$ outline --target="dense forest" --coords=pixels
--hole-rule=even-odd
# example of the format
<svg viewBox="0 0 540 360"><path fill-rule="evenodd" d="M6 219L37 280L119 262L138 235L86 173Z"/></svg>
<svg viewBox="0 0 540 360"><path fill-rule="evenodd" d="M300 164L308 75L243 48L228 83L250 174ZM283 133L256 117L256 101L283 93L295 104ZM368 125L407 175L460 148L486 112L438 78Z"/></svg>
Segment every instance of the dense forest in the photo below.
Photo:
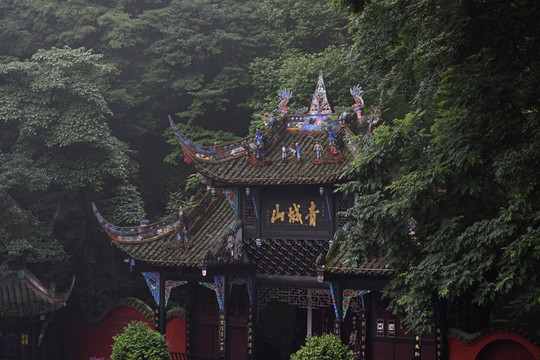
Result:
<svg viewBox="0 0 540 360"><path fill-rule="evenodd" d="M395 311L405 315L409 326L419 332L428 331L434 316L432 302L465 299L493 314L503 308L517 320L523 311L538 314L540 303L540 175L539 62L540 6L534 1L485 1L251 0L5 0L0 3L0 196L16 201L28 216L13 216L7 201L0 204L1 268L25 265L44 277L68 284L73 273L78 278L69 304L96 315L114 300L128 295L151 298L139 275L127 273L119 254L100 231L90 206L93 200L108 219L120 225L163 218L189 197L191 167L185 165L166 120L170 114L183 132L198 142L209 144L247 135L265 109L276 109L279 89L288 88L294 92L291 108L307 107L317 74L322 68L332 106L351 106L349 88L359 83L365 90L365 103L382 107L384 122L373 134L357 138L365 146L343 176L354 181L343 184L341 191L362 193L348 215L355 222L347 242L353 262L365 256L384 256L400 273L385 290ZM411 217L417 227L414 242L403 228Z"/></svg>

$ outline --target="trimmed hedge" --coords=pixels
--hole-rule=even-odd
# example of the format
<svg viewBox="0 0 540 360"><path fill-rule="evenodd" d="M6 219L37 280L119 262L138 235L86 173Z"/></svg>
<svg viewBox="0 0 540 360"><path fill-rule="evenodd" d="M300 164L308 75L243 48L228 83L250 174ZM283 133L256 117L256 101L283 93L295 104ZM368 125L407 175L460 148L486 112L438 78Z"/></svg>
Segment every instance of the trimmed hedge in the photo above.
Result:
<svg viewBox="0 0 540 360"><path fill-rule="evenodd" d="M112 348L111 360L169 360L168 344L165 338L165 336L151 329L146 323L136 321L129 324L124 330L124 332L113 337L114 341Z"/></svg>
<svg viewBox="0 0 540 360"><path fill-rule="evenodd" d="M341 340L332 334L324 334L317 337L308 335L306 339L306 345L302 346L297 352L291 355L290 359L293 360L353 360L353 354L349 347L341 342Z"/></svg>

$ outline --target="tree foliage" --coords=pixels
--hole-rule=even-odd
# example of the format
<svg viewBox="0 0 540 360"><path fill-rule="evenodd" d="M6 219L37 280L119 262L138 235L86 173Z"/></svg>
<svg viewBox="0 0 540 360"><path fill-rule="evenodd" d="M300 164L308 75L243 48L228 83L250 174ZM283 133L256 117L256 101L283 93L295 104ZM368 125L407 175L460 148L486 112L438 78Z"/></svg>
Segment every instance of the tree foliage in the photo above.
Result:
<svg viewBox="0 0 540 360"><path fill-rule="evenodd" d="M13 174L36 173L41 186L57 186L66 190L85 189L89 191L103 191L107 180L110 188L136 199L136 189L128 184L128 180L138 169L130 158L127 146L112 135L106 123L106 117L112 115L101 90L107 87L106 75L111 69L100 61L101 56L81 48L73 50L67 47L62 49L40 50L29 60L22 62L16 61L0 66L1 85L0 115L1 125L8 130L3 135L2 147L6 154L3 158L2 167L11 170L0 175L6 179L2 183L15 185L17 179ZM129 216L140 216L140 211Z"/></svg>
<svg viewBox="0 0 540 360"><path fill-rule="evenodd" d="M386 74L377 88L384 103L397 105L384 114L398 117L377 128L373 135L356 139L364 146L344 175L355 180L343 186L342 190L360 193L357 204L347 213L356 224L348 235L353 258L382 257L399 272L385 290L395 312L403 314L409 327L416 332L429 332L435 316L433 304L441 299L452 301L463 300L490 310L504 299L514 305L513 319L519 319L519 311L537 312L540 307L540 228L539 187L540 123L537 91L540 80L538 58L534 53L539 44L538 5L530 1L468 2L447 2L415 1L389 2L378 1L367 3L354 24L357 34L354 46L359 49L380 48L386 56L374 56L371 51L354 56L359 65L377 75ZM406 225L410 219L417 225L413 235ZM380 14L386 18L380 24L369 20Z"/></svg>
<svg viewBox="0 0 540 360"><path fill-rule="evenodd" d="M151 329L146 323L140 322L133 322L124 329L124 332L113 337L114 343L112 347L112 351L111 360L168 360L170 357L168 351L168 345L165 336Z"/></svg>
<svg viewBox="0 0 540 360"><path fill-rule="evenodd" d="M133 180L137 173L137 164L130 158L131 152L127 145L112 135L107 123L111 113L104 96L109 84L108 75L112 69L100 56L82 48L76 49L65 48L41 50L25 61L14 60L0 66L0 190L9 194L38 217L49 218L59 209L54 228L48 227L25 226L16 216L6 217L0 225L2 232L2 253L9 259L29 266L48 262L37 269L44 277L52 276L57 280L70 279L73 273L78 274L79 284L73 291L73 297L107 302L108 297L102 295L116 289L100 286L97 282L109 272L107 260L112 260L111 248L105 243L86 244L96 237L98 228L90 206L92 200L104 204L104 209L113 221L120 223L139 221L144 215L141 198ZM44 266L59 260L54 266Z"/></svg>

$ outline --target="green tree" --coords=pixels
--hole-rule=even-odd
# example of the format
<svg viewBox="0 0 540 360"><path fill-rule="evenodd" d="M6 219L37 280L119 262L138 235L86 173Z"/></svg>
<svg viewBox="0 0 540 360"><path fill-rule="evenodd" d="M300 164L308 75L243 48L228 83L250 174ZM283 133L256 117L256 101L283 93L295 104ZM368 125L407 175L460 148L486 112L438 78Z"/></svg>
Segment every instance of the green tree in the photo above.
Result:
<svg viewBox="0 0 540 360"><path fill-rule="evenodd" d="M270 49L272 57L284 55L294 50L306 53L321 53L330 45L338 46L347 42L347 30L348 16L347 12L338 10L329 5L327 1L293 0L261 0L263 14L261 14L266 20L265 26L271 31ZM265 54L257 54L260 56Z"/></svg>
<svg viewBox="0 0 540 360"><path fill-rule="evenodd" d="M332 334L323 334L320 336L307 336L305 345L300 348L297 352L291 355L290 360L310 360L314 359L325 360L353 360L353 356L352 352L346 344L343 344L339 338Z"/></svg>
<svg viewBox="0 0 540 360"><path fill-rule="evenodd" d="M74 272L79 280L71 298L89 300L90 310L94 311L111 299L103 293L120 292L129 282L109 277L116 260L107 242L97 242L99 228L91 209L91 200L103 204L102 209L116 223L133 223L143 218L142 200L133 182L137 174L137 166L130 158L131 153L127 146L112 135L106 123L111 114L103 95L108 85L108 77L111 67L102 61L102 56L83 49L65 49L40 50L27 61L14 61L0 66L0 170L0 190L7 192L37 216L49 216L59 210L54 230L54 238L60 241L69 257L67 261L39 269L42 274L69 279ZM16 232L17 227L6 226L4 239L39 240L41 236L27 237ZM31 257L26 257L29 262L39 262Z"/></svg>
<svg viewBox="0 0 540 360"><path fill-rule="evenodd" d="M127 326L122 334L118 334L113 337L114 343L112 346L112 351L111 360L167 360L171 358L168 352L168 345L165 336L151 329L146 323L140 322L133 322Z"/></svg>
<svg viewBox="0 0 540 360"><path fill-rule="evenodd" d="M387 123L376 129L373 136L361 136L357 139L363 148L343 176L354 179L340 189L361 194L348 214L354 225L347 237L353 260L358 261L365 257L381 257L397 270L397 275L383 291L391 300L391 309L404 316L409 329L419 333L430 332L433 320L443 312L435 313L436 303L461 301L478 306L485 320L503 305L512 305L515 312L508 317L518 321L522 312L537 313L540 307L540 230L539 183L540 129L538 88L540 84L539 59L534 53L539 44L538 5L532 1L466 2L442 2L421 1L387 2L366 2L353 26L358 31L355 42L356 48L370 50L378 46L390 58L367 51L354 58L362 69L371 66L375 74L388 73L378 88L384 104L400 104L384 114ZM385 14L385 22L368 21L376 14ZM412 230L406 226L409 220L414 224ZM392 114L399 118L392 121Z"/></svg>
<svg viewBox="0 0 540 360"><path fill-rule="evenodd" d="M145 11L168 6L169 1L133 1L113 0L105 2L99 1L83 1L30 0L26 1L5 1L0 4L0 56L12 56L22 61L29 58L40 49L68 46L72 48L85 47L103 55L104 61L111 65L111 71L108 77L108 87L101 91L114 115L109 122L109 126L115 136L130 145L136 151L131 158L141 167L142 172L164 175L160 176L148 176L146 181L138 184L151 212L156 213L164 194L164 179L179 172L158 160L166 155L168 148L163 142L161 134L167 126L166 115L176 101L177 95L170 92L165 96L156 92L154 87L143 81L143 77L152 65L152 60L145 51L155 40L155 32L149 32L140 17Z"/></svg>
<svg viewBox="0 0 540 360"><path fill-rule="evenodd" d="M128 147L112 135L106 124L106 117L112 115L101 92L107 85L106 77L111 68L100 62L101 56L81 48L73 50L67 47L62 49L40 50L30 60L22 62L16 61L0 66L1 86L0 114L1 124L6 131L2 131L2 150L4 154L0 166L7 171L1 174L2 184L17 186L20 175L27 172L34 175L31 179L38 179L39 183L31 186L58 186L67 190L102 191L107 181L113 194L129 196L137 203L137 190L127 181L138 169L130 159ZM130 214L118 209L117 220L123 222L141 217L140 211Z"/></svg>
<svg viewBox="0 0 540 360"><path fill-rule="evenodd" d="M246 70L247 65L257 52L266 47L270 39L261 24L266 24L261 14L262 5L258 2L250 1L245 2L208 0L186 1L173 0L168 7L145 12L141 17L147 32L155 34L156 40L149 46L147 53L153 62L144 79L151 90L165 99L170 99L173 93L177 103L174 107L169 106L169 111L174 110L190 124L213 130L222 129L224 121L231 121L231 128L237 128L240 135L247 124L241 122L242 117L237 115L242 109L237 107L249 92L249 76ZM235 112L235 117L230 114L231 110Z"/></svg>
<svg viewBox="0 0 540 360"><path fill-rule="evenodd" d="M222 130L225 120L238 136L246 133L249 111L244 104L252 94L251 77L247 67L255 58L270 55L275 59L300 51L308 53L322 51L335 42L339 45L345 37L346 30L340 22L344 19L325 2L279 0L281 1L218 1L214 0L178 1L165 8L146 12L141 19L148 25L148 32L154 32L159 39L150 46L149 55L155 60L146 77L151 86L157 86L156 93L162 93L165 99L172 92L179 97L177 114L190 124L213 130ZM272 78L269 87L278 80Z"/></svg>

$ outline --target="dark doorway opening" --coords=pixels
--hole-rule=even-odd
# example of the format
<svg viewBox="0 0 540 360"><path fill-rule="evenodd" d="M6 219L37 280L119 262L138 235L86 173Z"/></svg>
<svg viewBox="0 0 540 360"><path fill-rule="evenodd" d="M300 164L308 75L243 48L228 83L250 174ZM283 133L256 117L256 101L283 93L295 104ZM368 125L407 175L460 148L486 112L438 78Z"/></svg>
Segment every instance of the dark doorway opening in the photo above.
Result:
<svg viewBox="0 0 540 360"><path fill-rule="evenodd" d="M257 330L257 337L258 359L265 360L290 360L290 354L296 352L305 342L307 331L307 314L305 309L301 309L284 302L275 301L271 301L259 312Z"/></svg>

